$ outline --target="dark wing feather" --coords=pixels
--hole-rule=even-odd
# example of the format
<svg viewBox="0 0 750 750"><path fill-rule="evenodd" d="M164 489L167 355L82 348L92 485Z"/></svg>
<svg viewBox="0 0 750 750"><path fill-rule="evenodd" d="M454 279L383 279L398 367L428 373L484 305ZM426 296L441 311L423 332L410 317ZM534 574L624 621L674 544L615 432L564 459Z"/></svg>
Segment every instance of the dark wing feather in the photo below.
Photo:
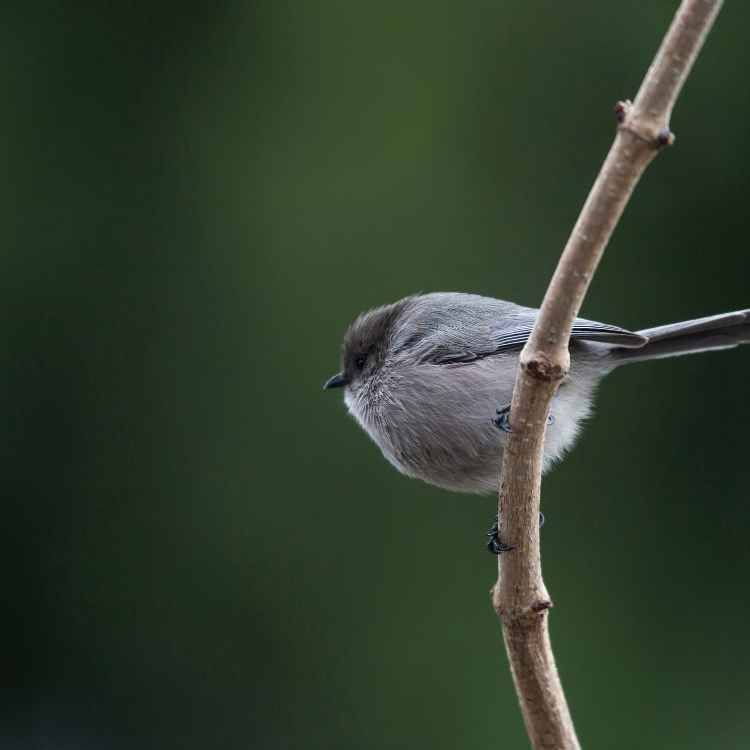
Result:
<svg viewBox="0 0 750 750"><path fill-rule="evenodd" d="M448 364L467 363L504 352L521 349L528 339L532 329L535 316L528 319L517 319L510 327L488 330L483 336L474 331L469 335L461 335L461 331L452 330L448 336L433 337L435 345L424 351L420 361L436 364ZM638 349L649 341L646 337L619 327L578 318L574 323L571 335L571 340L605 343L624 348Z"/></svg>

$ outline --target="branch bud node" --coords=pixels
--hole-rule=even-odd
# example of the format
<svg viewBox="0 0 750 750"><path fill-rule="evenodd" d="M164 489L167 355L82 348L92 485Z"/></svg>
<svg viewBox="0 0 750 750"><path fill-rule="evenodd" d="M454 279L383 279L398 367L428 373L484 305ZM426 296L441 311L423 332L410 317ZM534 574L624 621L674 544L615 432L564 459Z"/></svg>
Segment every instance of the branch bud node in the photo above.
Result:
<svg viewBox="0 0 750 750"><path fill-rule="evenodd" d="M614 108L615 117L618 124L622 124L625 120L628 112L632 105L631 100L623 100L617 102Z"/></svg>
<svg viewBox="0 0 750 750"><path fill-rule="evenodd" d="M673 144L675 140L675 136L669 128L662 128L657 135L656 140L656 147L659 149L669 146Z"/></svg>

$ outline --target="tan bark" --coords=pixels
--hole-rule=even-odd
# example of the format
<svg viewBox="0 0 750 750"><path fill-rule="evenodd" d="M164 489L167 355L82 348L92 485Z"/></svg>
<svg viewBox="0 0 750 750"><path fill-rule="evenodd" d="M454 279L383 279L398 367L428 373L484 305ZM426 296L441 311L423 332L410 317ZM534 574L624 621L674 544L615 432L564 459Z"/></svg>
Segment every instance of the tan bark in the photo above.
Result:
<svg viewBox="0 0 750 750"><path fill-rule="evenodd" d="M617 135L570 236L544 298L539 316L522 354L510 411L511 430L504 453L499 491L500 539L516 547L499 558L499 578L492 591L493 605L501 621L508 656L527 731L533 747L572 750L580 747L556 668L548 631L548 612L552 604L542 577L539 540L539 512L543 443L550 402L570 366L568 347L572 323L579 311L593 275L609 239L643 171L659 151L674 140L669 127L671 111L704 40L722 4L721 0L683 0L633 103L621 102L616 106Z"/></svg>

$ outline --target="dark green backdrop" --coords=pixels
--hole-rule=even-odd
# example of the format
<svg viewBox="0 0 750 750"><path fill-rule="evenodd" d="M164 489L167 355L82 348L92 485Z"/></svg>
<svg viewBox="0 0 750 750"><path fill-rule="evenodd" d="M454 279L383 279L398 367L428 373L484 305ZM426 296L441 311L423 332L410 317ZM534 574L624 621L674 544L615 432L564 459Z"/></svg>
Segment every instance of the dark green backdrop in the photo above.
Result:
<svg viewBox="0 0 750 750"><path fill-rule="evenodd" d="M526 741L488 593L496 566L482 545L494 500L449 494L398 476L346 414L339 395L319 388L336 369L340 335L358 310L419 290L466 290L537 303L613 134L613 103L634 93L677 3L353 1L255 3L13 3L6 5L0 36L4 173L0 310L5 683L0 740L3 747L63 750L141 748L378 749L525 748ZM544 572L557 605L551 619L553 641L579 733L587 747L721 750L745 746L750 735L748 629L748 349L628 368L605 383L595 416L573 454L544 481ZM674 113L677 144L651 167L622 220L585 305L586 316L641 327L750 305L746 243L750 160L747 40L750 6L729 2Z"/></svg>

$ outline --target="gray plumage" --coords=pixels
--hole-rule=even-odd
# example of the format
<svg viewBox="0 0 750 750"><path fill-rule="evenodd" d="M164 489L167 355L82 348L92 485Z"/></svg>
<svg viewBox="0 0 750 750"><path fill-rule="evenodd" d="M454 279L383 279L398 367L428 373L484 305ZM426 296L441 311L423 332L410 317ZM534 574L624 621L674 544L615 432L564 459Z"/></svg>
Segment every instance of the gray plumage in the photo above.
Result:
<svg viewBox="0 0 750 750"><path fill-rule="evenodd" d="M402 473L450 490L480 493L496 492L500 454L507 435L492 422L497 408L510 404L520 350L529 336L538 311L505 301L463 293L434 293L412 296L362 314L347 328L341 356L342 372L330 379L325 387L345 386L345 401L349 411L380 448L387 459ZM547 428L544 451L545 469L572 447L584 419L590 414L594 392L600 380L614 368L625 363L734 347L750 341L750 309L635 332L583 319L576 319L571 336L571 369L552 403L553 422Z"/></svg>

